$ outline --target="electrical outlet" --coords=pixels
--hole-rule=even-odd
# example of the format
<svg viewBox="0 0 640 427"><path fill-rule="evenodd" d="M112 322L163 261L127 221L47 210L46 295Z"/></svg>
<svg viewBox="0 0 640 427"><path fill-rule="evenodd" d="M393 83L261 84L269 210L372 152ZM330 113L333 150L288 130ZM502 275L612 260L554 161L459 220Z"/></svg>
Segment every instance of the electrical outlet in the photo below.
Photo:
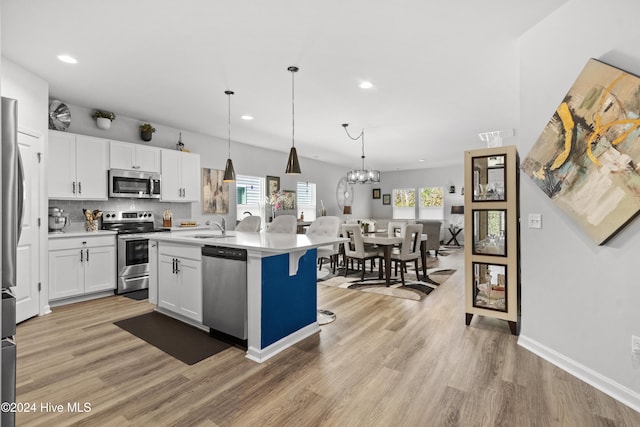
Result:
<svg viewBox="0 0 640 427"><path fill-rule="evenodd" d="M528 228L535 228L539 229L542 228L542 218L541 214L537 214L531 213L528 216Z"/></svg>
<svg viewBox="0 0 640 427"><path fill-rule="evenodd" d="M636 336L632 336L631 343L631 347L632 353L636 354L640 354L640 337Z"/></svg>

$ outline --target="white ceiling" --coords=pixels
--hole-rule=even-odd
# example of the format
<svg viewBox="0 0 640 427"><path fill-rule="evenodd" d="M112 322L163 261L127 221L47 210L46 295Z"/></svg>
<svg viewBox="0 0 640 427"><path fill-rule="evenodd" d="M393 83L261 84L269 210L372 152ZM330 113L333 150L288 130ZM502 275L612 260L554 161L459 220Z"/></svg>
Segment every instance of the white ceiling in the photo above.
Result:
<svg viewBox="0 0 640 427"><path fill-rule="evenodd" d="M291 144L292 121L290 64L301 68L295 76L295 142L299 155L353 167L360 165L361 143L349 140L339 124L349 122L354 135L365 127L367 166L383 170L412 169L461 163L464 149L484 146L477 133L518 127L518 37L563 4L567 0L461 0L448 2L423 0L320 0L237 0L231 1L179 0L2 0L1 11L2 55L49 81L51 96L71 104L112 111L120 115L227 139L227 90L232 90L232 140L287 152ZM55 58L63 52L79 59L76 65L64 64ZM366 79L374 83L374 89L362 90L357 85ZM238 119L243 113L256 117L252 122Z"/></svg>

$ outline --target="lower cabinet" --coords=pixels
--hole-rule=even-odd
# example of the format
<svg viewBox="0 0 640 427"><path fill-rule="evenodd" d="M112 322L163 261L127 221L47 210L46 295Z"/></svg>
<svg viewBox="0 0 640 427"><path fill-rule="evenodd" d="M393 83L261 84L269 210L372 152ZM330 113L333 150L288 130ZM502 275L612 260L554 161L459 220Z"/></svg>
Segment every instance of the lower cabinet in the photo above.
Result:
<svg viewBox="0 0 640 427"><path fill-rule="evenodd" d="M159 307L196 321L202 324L202 281L201 248L188 245L158 242L158 289L157 298Z"/></svg>
<svg viewBox="0 0 640 427"><path fill-rule="evenodd" d="M116 283L116 242L114 234L107 236L95 236L49 239L49 300L56 300L109 290L115 289Z"/></svg>

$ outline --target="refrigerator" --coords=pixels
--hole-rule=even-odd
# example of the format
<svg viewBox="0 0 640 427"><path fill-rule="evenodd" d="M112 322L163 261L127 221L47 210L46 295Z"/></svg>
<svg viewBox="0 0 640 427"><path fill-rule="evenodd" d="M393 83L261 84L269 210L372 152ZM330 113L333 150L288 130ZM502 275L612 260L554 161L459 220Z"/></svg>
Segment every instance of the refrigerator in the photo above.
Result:
<svg viewBox="0 0 640 427"><path fill-rule="evenodd" d="M2 290L1 327L2 339L1 344L0 398L3 404L15 402L16 394L16 353L15 334L16 328L15 305L15 296L11 288L16 286L17 248L22 226L22 218L24 195L24 177L17 139L17 100L9 98L2 97L1 102L1 177L0 185L2 189L1 206L1 223L0 236L2 243L0 252L1 262ZM2 411L0 415L0 426L5 427L15 426L15 412Z"/></svg>

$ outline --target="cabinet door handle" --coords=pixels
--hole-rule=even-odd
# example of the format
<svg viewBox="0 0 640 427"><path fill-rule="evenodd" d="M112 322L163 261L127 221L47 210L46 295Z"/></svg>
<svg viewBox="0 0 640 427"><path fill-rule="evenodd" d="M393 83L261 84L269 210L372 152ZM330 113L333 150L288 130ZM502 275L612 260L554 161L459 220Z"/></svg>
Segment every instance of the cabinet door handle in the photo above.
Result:
<svg viewBox="0 0 640 427"><path fill-rule="evenodd" d="M81 253L81 258L80 260L82 264L84 261L84 252L81 248L80 255Z"/></svg>
<svg viewBox="0 0 640 427"><path fill-rule="evenodd" d="M172 260L173 265L172 274L175 274L176 272L176 260L174 257Z"/></svg>
<svg viewBox="0 0 640 427"><path fill-rule="evenodd" d="M180 267L179 269L180 264L180 260L178 259L176 259L176 273L177 275L180 271Z"/></svg>
<svg viewBox="0 0 640 427"><path fill-rule="evenodd" d="M141 167L139 165L135 165L134 167L133 165L133 169L138 169Z"/></svg>
<svg viewBox="0 0 640 427"><path fill-rule="evenodd" d="M86 249L86 261L89 262L89 249Z"/></svg>
<svg viewBox="0 0 640 427"><path fill-rule="evenodd" d="M76 192L76 184L75 180L72 184L72 193L75 194Z"/></svg>
<svg viewBox="0 0 640 427"><path fill-rule="evenodd" d="M81 194L81 182L78 182L78 194Z"/></svg>

